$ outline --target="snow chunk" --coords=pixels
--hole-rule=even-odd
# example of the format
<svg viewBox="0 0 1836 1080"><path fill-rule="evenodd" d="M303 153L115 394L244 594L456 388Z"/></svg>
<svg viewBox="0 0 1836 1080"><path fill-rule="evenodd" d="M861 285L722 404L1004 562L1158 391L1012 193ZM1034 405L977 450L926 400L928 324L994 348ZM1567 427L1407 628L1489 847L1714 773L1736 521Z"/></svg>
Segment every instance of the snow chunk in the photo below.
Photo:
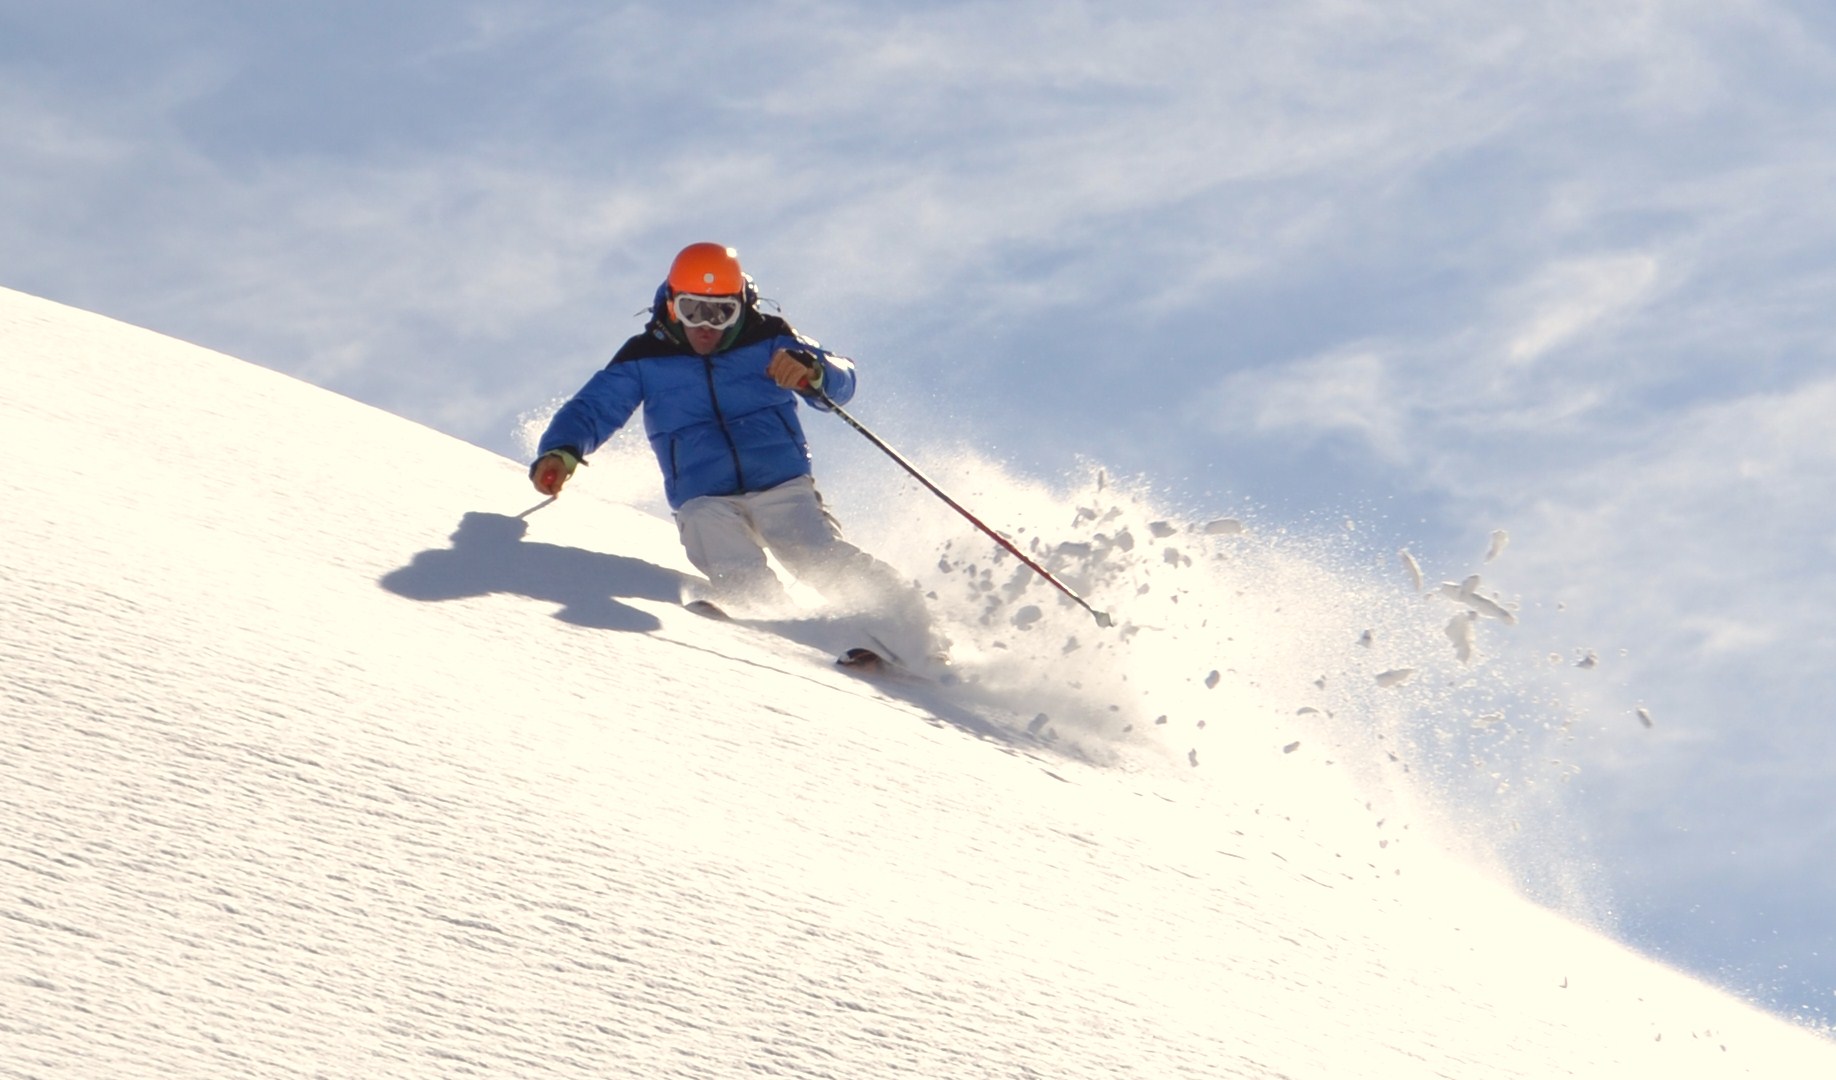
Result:
<svg viewBox="0 0 1836 1080"><path fill-rule="evenodd" d="M1407 548L1399 550L1399 558L1403 566L1410 576L1414 590L1419 594L1423 591L1424 581L1423 575L1419 565Z"/></svg>
<svg viewBox="0 0 1836 1080"><path fill-rule="evenodd" d="M1458 584L1447 582L1441 584L1438 591L1440 595L1465 605L1480 615L1498 619L1509 624L1515 624L1517 620L1515 615L1496 601L1478 593L1482 578L1474 573Z"/></svg>
<svg viewBox="0 0 1836 1080"><path fill-rule="evenodd" d="M1463 662L1470 662L1473 653L1474 633L1474 624L1478 615L1471 610L1455 614L1444 627L1444 633L1453 644L1457 658Z"/></svg>

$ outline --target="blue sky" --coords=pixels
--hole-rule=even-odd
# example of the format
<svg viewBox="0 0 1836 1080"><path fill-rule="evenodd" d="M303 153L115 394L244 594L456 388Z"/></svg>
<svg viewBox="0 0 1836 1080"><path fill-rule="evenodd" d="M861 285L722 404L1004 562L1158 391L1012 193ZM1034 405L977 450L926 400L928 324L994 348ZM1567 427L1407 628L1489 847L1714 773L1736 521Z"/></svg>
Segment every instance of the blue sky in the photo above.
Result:
<svg viewBox="0 0 1836 1080"><path fill-rule="evenodd" d="M701 238L729 242L798 325L863 365L858 414L920 458L966 445L1048 480L1094 461L1202 515L1245 506L1298 529L1355 520L1377 554L1408 544L1436 578L1468 573L1498 527L1513 539L1486 579L1524 607L1517 648L1563 657L1595 649L1601 667L1564 683L1589 731L1579 795L1629 939L1784 1004L1836 1009L1833 653L1836 336L1836 67L1829 16L1813 5L1777 3L1133 3L759 3L708 16L661 4L320 4L294 11L210 3L0 3L0 284L129 320L283 370L512 456L519 416L572 391L627 333L676 248ZM868 460L844 435L822 432L817 449L838 472ZM131 438L133 433L73 431L70 443Z"/></svg>

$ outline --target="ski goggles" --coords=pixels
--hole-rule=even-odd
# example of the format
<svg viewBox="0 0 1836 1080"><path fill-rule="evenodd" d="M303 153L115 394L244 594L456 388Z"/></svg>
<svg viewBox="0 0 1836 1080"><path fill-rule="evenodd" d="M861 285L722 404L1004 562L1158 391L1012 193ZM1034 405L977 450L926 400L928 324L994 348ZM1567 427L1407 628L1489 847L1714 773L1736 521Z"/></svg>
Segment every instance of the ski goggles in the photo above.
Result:
<svg viewBox="0 0 1836 1080"><path fill-rule="evenodd" d="M724 329L731 326L739 319L743 307L741 298L734 296L712 296L683 293L675 296L672 301L676 320L686 327L704 327L716 329Z"/></svg>

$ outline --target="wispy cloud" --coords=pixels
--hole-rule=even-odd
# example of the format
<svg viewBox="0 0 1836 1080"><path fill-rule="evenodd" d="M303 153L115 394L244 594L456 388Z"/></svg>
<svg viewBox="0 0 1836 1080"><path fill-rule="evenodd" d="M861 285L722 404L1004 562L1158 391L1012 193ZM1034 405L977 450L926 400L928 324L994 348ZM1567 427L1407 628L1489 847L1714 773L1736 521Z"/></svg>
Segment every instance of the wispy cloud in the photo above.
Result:
<svg viewBox="0 0 1836 1080"><path fill-rule="evenodd" d="M1368 351L1354 351L1261 371L1239 372L1225 377L1187 410L1188 419L1232 432L1249 431L1277 439L1315 440L1347 438L1392 466L1406 466L1415 452L1408 430L1420 400L1397 384L1384 357Z"/></svg>
<svg viewBox="0 0 1836 1080"><path fill-rule="evenodd" d="M1656 260L1644 254L1568 260L1544 271L1512 305L1526 310L1522 327L1511 337L1505 354L1510 367L1533 363L1556 346L1572 340L1641 301L1657 274Z"/></svg>

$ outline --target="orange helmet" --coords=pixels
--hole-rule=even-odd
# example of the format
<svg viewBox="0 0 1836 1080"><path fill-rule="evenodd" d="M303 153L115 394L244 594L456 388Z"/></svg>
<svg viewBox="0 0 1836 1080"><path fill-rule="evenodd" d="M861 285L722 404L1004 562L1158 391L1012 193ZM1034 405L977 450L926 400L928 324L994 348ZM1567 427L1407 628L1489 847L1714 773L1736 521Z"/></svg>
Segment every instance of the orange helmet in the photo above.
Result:
<svg viewBox="0 0 1836 1080"><path fill-rule="evenodd" d="M734 249L719 244L703 242L689 245L677 255L670 269L667 282L672 294L685 293L708 295L740 295L746 292L747 280Z"/></svg>

